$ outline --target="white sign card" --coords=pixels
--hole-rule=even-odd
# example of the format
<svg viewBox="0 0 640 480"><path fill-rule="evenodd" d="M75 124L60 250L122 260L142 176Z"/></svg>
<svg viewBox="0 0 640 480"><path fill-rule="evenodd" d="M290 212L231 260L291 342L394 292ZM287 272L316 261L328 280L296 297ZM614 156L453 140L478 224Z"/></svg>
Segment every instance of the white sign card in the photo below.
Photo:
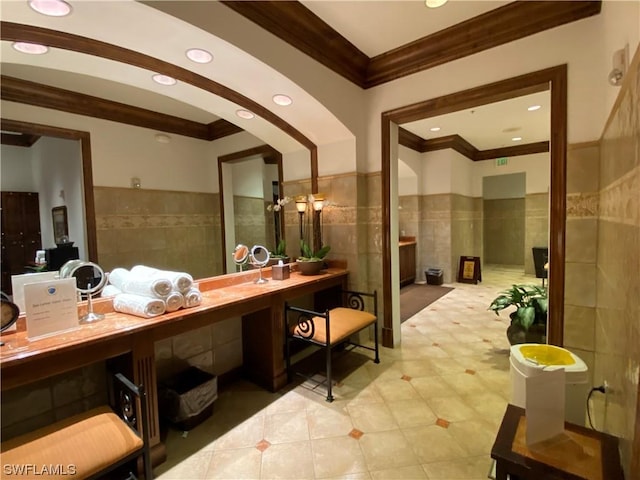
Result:
<svg viewBox="0 0 640 480"><path fill-rule="evenodd" d="M526 442L527 446L549 439L564 432L565 410L565 368L557 368L548 370L541 370L539 375L531 376L526 378L526 406L525 410L526 420Z"/></svg>
<svg viewBox="0 0 640 480"><path fill-rule="evenodd" d="M26 306L26 316L27 336L30 340L79 328L76 294L76 278L69 278L28 284L24 284L24 295Z"/></svg>
<svg viewBox="0 0 640 480"><path fill-rule="evenodd" d="M20 313L26 313L24 298L24 285L28 283L33 283L57 279L59 275L59 271L48 271L46 272L28 273L26 274L12 275L11 279L12 285L12 294L13 302L20 308Z"/></svg>

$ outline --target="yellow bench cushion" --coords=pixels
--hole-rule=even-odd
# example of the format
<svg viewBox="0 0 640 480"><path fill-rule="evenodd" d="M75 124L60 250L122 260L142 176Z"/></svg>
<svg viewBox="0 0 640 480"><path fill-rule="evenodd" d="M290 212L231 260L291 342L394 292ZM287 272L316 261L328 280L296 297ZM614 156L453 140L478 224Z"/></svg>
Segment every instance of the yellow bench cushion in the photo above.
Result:
<svg viewBox="0 0 640 480"><path fill-rule="evenodd" d="M340 307L329 310L331 345L342 342L347 338L367 326L372 324L376 321L376 317L368 312L343 307ZM314 334L311 338L315 341L322 344L327 344L326 326L326 322L325 318L319 317L313 317L312 321L314 326ZM297 324L294 329L294 334L307 338L303 330Z"/></svg>
<svg viewBox="0 0 640 480"><path fill-rule="evenodd" d="M142 440L106 405L71 417L34 431L11 439L1 444L2 465L16 465L33 464L39 471L44 467L60 465L64 466L75 465L76 475L69 475L69 470L62 469L58 475L42 475L49 480L54 479L85 478L112 465L143 446Z"/></svg>

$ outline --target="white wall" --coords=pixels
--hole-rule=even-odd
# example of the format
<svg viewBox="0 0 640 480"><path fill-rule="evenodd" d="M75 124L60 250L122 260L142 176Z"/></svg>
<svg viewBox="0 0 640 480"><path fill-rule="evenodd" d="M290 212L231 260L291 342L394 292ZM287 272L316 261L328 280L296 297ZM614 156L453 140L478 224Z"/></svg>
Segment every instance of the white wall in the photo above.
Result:
<svg viewBox="0 0 640 480"><path fill-rule="evenodd" d="M32 168L31 152L30 148L5 145L1 145L0 152L0 190L5 191L14 191L31 192L36 191L33 177Z"/></svg>
<svg viewBox="0 0 640 480"><path fill-rule="evenodd" d="M398 191L400 196L417 195L421 193L421 183L423 164L420 153L399 144L398 149Z"/></svg>
<svg viewBox="0 0 640 480"><path fill-rule="evenodd" d="M46 137L42 137L32 148L33 162L33 172L36 188L39 193L42 243L43 248L56 248L52 223L51 208L59 206L67 206L69 238L79 249L80 258L87 258L87 254L82 169L81 149L79 141L74 140Z"/></svg>
<svg viewBox="0 0 640 480"><path fill-rule="evenodd" d="M507 158L509 159L507 165L497 166L495 160L489 160L474 162L473 166L474 170L473 179L473 196L480 197L483 195L482 190L482 181L483 177L522 172L526 172L526 193L528 194L548 192L550 179L550 158L548 152Z"/></svg>
<svg viewBox="0 0 640 480"><path fill-rule="evenodd" d="M629 40L631 53L636 51L640 34L640 2L604 1L601 14L558 27L436 67L367 90L369 105L367 159L367 171L379 171L381 163L380 154L381 136L380 113L421 101L562 64L568 64L568 143L586 142L599 139L618 90L614 87L609 86L606 79L611 68L611 52L609 45L624 45L624 38Z"/></svg>

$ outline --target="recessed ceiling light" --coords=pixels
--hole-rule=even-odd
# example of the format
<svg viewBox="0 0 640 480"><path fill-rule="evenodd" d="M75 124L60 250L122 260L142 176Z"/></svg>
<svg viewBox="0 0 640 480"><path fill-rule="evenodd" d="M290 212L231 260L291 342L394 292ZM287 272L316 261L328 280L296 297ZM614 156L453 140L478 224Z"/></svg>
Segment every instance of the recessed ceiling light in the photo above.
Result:
<svg viewBox="0 0 640 480"><path fill-rule="evenodd" d="M31 8L37 12L45 15L50 16L60 17L68 15L72 9L70 5L66 2L62 0L29 0L28 3Z"/></svg>
<svg viewBox="0 0 640 480"><path fill-rule="evenodd" d="M34 54L38 55L47 53L49 49L47 46L33 43L23 42L13 42L12 46L16 50L22 53L30 54Z"/></svg>
<svg viewBox="0 0 640 480"><path fill-rule="evenodd" d="M246 119L252 119L256 116L253 113L247 110L241 109L240 109L236 111L236 115L241 118Z"/></svg>
<svg viewBox="0 0 640 480"><path fill-rule="evenodd" d="M514 137L510 140L515 141L521 141L522 139L522 137Z"/></svg>
<svg viewBox="0 0 640 480"><path fill-rule="evenodd" d="M425 0L425 5L430 8L437 8L442 6L443 5L448 1L446 0Z"/></svg>
<svg viewBox="0 0 640 480"><path fill-rule="evenodd" d="M430 128L431 133L432 132L436 132L441 130L441 128L439 127L434 127Z"/></svg>
<svg viewBox="0 0 640 480"><path fill-rule="evenodd" d="M540 109L542 107L539 105L532 105L527 108L528 111L535 111Z"/></svg>
<svg viewBox="0 0 640 480"><path fill-rule="evenodd" d="M282 94L277 94L273 96L273 100L277 105L284 106L288 106L292 104L292 100L289 96Z"/></svg>
<svg viewBox="0 0 640 480"><path fill-rule="evenodd" d="M203 64L211 62L214 56L209 52L205 50L197 48L192 48L186 51L186 56L194 62Z"/></svg>
<svg viewBox="0 0 640 480"><path fill-rule="evenodd" d="M167 86L175 85L178 81L172 77L166 75L160 74L155 74L152 78L156 83Z"/></svg>
<svg viewBox="0 0 640 480"><path fill-rule="evenodd" d="M165 144L170 143L171 139L172 138L168 135L163 133L158 133L155 135L155 139L157 142Z"/></svg>

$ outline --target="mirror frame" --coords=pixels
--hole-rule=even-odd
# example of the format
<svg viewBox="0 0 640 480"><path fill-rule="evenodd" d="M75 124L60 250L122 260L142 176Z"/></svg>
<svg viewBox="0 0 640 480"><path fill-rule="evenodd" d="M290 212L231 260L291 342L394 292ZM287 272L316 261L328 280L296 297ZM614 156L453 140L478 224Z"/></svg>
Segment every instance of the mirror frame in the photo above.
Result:
<svg viewBox="0 0 640 480"><path fill-rule="evenodd" d="M487 104L550 89L551 100L550 157L550 192L549 235L550 265L548 285L549 310L547 340L549 344L562 346L564 323L563 316L564 310L566 188L567 116L567 64L557 66L404 106L382 113L381 124L382 163L381 167L382 183L382 243L383 269L382 273L383 309L382 346L393 348L394 343L393 328L391 237L391 136L392 123L398 125L408 122Z"/></svg>
<svg viewBox="0 0 640 480"><path fill-rule="evenodd" d="M227 255L226 246L226 226L224 212L224 186L222 168L223 163L229 163L238 162L252 156L262 155L263 161L272 163L274 162L278 165L279 197L283 199L283 177L282 154L269 145L265 144L260 146L228 154L217 157L219 192L221 231L221 246L223 274L227 273L227 263L226 259ZM280 212L280 238L285 240L284 215L282 209Z"/></svg>
<svg viewBox="0 0 640 480"><path fill-rule="evenodd" d="M64 243L61 241L63 237L69 237L68 219L67 210L67 206L58 206L52 208L52 225L54 238L54 242L57 244ZM57 232L58 228L61 232L61 233L58 237Z"/></svg>

